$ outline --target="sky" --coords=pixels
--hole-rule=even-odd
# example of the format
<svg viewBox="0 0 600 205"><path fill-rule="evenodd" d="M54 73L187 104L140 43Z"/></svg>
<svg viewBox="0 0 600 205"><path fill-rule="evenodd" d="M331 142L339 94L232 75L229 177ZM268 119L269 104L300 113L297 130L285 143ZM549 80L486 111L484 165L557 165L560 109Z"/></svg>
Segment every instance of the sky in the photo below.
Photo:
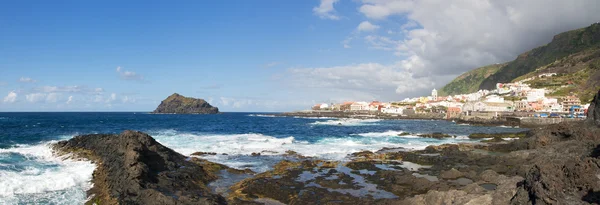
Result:
<svg viewBox="0 0 600 205"><path fill-rule="evenodd" d="M410 97L428 95L433 88L440 88L455 77L476 67L513 60L518 54L547 43L558 33L587 26L600 20L600 1L596 0L344 0L268 0L176 1L45 1L6 1L0 7L0 111L153 111L164 98L174 93L205 99L222 111L237 112L245 111L276 112L306 109L317 103L334 103L346 101L395 101Z"/></svg>

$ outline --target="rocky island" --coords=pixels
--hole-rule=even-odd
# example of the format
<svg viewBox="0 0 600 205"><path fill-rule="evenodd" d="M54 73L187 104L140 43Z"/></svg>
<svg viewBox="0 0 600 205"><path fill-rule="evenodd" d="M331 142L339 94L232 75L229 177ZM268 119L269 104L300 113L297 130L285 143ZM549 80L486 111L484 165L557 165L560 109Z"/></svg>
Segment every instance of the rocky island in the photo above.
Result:
<svg viewBox="0 0 600 205"><path fill-rule="evenodd" d="M214 107L204 100L203 99L199 99L188 97L183 96L177 93L174 93L161 102L161 104L151 113L160 114L215 114L219 113L218 107Z"/></svg>
<svg viewBox="0 0 600 205"><path fill-rule="evenodd" d="M288 157L274 166L272 170L256 175L249 170L239 170L191 156L183 156L157 142L150 136L141 132L127 131L119 135L92 135L80 136L55 144L54 149L59 156L66 154L91 160L98 165L93 176L94 187L89 192L91 204L343 204L409 204L413 205L464 204L600 204L600 91L592 102L586 121L562 123L521 133L487 135L474 133L471 138L515 139L506 141L500 140L491 140L487 142L430 146L423 150L409 150L401 148L385 148L376 152L365 151L351 154L346 161L327 161L302 156L289 152ZM217 193L207 188L212 181L218 180L223 172L247 175L244 179L228 187L226 192Z"/></svg>

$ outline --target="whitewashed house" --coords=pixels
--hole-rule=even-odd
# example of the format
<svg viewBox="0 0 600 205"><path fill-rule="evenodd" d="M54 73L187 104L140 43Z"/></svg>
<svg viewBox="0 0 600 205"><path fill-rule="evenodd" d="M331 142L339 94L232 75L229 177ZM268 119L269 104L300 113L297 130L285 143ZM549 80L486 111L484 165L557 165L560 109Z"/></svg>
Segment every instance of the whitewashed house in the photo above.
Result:
<svg viewBox="0 0 600 205"><path fill-rule="evenodd" d="M370 103L364 102L357 102L353 103L350 107L350 110L353 111L359 111L368 110L369 104Z"/></svg>

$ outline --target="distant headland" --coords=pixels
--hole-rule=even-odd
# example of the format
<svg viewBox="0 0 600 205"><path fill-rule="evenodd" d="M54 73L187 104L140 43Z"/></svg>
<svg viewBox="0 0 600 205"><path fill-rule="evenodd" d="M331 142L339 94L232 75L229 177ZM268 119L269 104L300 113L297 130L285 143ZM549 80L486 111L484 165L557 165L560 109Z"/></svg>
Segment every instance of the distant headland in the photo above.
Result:
<svg viewBox="0 0 600 205"><path fill-rule="evenodd" d="M161 104L151 113L158 114L215 114L219 113L219 109L211 105L203 99L199 99L188 97L183 96L177 93L174 93L161 102Z"/></svg>

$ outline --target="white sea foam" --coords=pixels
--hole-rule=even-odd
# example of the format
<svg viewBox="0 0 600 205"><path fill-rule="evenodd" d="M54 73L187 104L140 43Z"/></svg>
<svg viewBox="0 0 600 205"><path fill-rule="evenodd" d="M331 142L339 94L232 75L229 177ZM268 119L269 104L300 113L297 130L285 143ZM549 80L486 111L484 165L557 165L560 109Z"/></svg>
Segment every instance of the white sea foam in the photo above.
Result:
<svg viewBox="0 0 600 205"><path fill-rule="evenodd" d="M410 135L406 135L400 136L400 134L406 133L402 131L387 130L389 131L381 132L373 132L356 134L352 134L352 135L356 135L364 137L394 137L413 138L418 138L418 136L412 134Z"/></svg>
<svg viewBox="0 0 600 205"><path fill-rule="evenodd" d="M292 118L305 119L337 119L339 118L331 117L305 117L295 116Z"/></svg>
<svg viewBox="0 0 600 205"><path fill-rule="evenodd" d="M0 204L33 204L40 203L63 204L80 204L86 201L86 190L92 187L91 181L92 175L95 165L87 161L64 160L54 156L53 155L48 143L34 145L18 145L14 148L4 149L0 149L0 158L9 157L16 154L24 157L33 162L24 164L24 169L16 170L0 170Z"/></svg>
<svg viewBox="0 0 600 205"><path fill-rule="evenodd" d="M378 119L335 119L337 120L317 121L310 124L315 125L327 125L346 126L357 126L372 125L376 125L376 122L382 121Z"/></svg>
<svg viewBox="0 0 600 205"><path fill-rule="evenodd" d="M250 114L246 116L255 117L280 117L278 116L266 114Z"/></svg>
<svg viewBox="0 0 600 205"><path fill-rule="evenodd" d="M214 156L205 156L204 158L236 168L246 168L250 167L254 170L263 170L268 169L268 163L264 162L270 156L275 158L289 150L294 151L304 156L317 157L322 159L335 160L346 160L349 154L366 150L375 152L385 147L403 147L409 149L423 149L429 145L434 144L448 143L442 140L438 143L422 142L417 140L403 143L399 142L391 142L382 138L354 137L336 138L338 137L326 137L314 142L310 142L297 140L293 137L278 138L266 135L253 133L243 134L218 135L214 134L202 134L178 133L173 130L166 130L153 135L157 141L174 150L185 155L200 151L205 152L214 152L219 154ZM253 153L261 153L261 157L235 157L241 155L250 155ZM228 155L219 155L224 152Z"/></svg>

